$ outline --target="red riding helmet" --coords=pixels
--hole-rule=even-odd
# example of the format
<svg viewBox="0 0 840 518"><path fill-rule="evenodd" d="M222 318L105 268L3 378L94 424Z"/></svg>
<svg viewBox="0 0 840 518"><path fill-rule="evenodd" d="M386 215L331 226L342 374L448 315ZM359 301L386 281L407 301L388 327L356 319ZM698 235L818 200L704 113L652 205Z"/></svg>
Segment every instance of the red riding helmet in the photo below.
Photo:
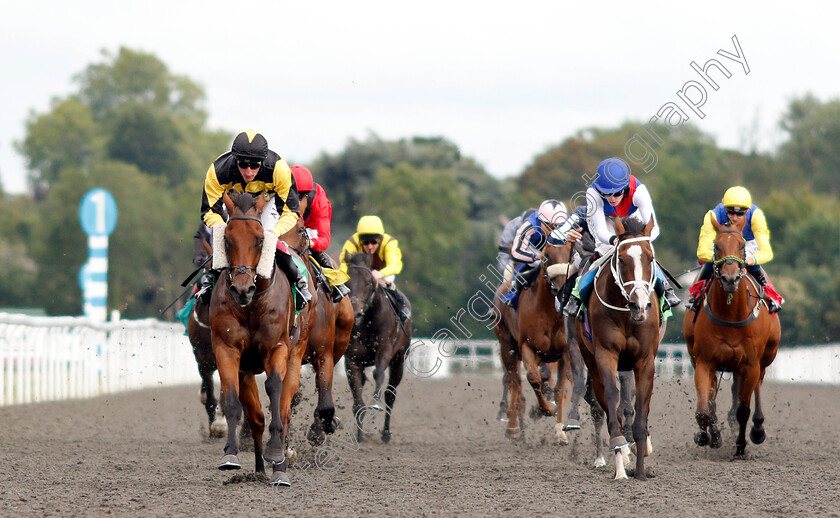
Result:
<svg viewBox="0 0 840 518"><path fill-rule="evenodd" d="M303 166L297 165L290 166L290 168L294 177L298 192L308 192L314 190L314 183L312 175L309 169Z"/></svg>

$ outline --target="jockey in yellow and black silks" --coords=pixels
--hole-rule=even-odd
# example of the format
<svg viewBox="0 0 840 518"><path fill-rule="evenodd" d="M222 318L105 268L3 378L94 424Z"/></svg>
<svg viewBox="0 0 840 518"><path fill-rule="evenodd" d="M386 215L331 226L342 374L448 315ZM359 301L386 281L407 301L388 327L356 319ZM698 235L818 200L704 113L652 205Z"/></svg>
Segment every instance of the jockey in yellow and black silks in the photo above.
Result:
<svg viewBox="0 0 840 518"><path fill-rule="evenodd" d="M396 239L385 233L383 223L378 216L369 215L361 217L357 225L357 232L350 237L345 243L340 254L340 270L347 273L348 269L347 262L348 257L354 253L361 252L373 254L371 266L374 278L388 289L394 297L399 307L400 316L404 321L410 318L410 306L402 293L395 288L395 276L403 270L402 255Z"/></svg>
<svg viewBox="0 0 840 518"><path fill-rule="evenodd" d="M706 213L698 241L697 256L700 261L705 263L698 277L697 282L711 278L713 272L714 252L713 248L717 233L712 223L712 218L720 224L739 223L742 218L747 219L742 232L745 240L746 269L765 290L768 309L771 314L780 311L784 299L778 295L761 266L774 258L770 240L770 232L763 211L753 203L749 191L741 186L733 186L726 191L720 203ZM685 307L692 308L697 301L698 289L692 288L692 296Z"/></svg>
<svg viewBox="0 0 840 518"><path fill-rule="evenodd" d="M235 137L230 151L219 156L210 166L206 174L201 207L201 220L213 230L214 241L220 239L216 231L222 229L225 222L222 198L225 193L232 190L255 194L266 194L269 198L261 215L261 220L264 229L280 237L290 230L297 222L299 206L298 195L290 167L280 155L269 149L265 137L253 130L246 130ZM306 277L301 274L279 240L275 258L278 265L301 295L296 304L298 310L311 300ZM200 293L209 293L204 288Z"/></svg>

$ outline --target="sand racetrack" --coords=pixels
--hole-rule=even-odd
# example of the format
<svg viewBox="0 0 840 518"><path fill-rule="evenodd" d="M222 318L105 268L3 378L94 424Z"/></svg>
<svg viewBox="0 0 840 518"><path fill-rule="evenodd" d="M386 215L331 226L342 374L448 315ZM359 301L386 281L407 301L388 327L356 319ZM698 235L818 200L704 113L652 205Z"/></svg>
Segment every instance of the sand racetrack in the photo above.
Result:
<svg viewBox="0 0 840 518"><path fill-rule="evenodd" d="M344 430L329 439L332 457L322 452L317 467L313 448L304 439L314 403L312 377L303 380L306 397L293 418L293 439L301 457L291 473L293 487L276 489L253 479L224 485L235 474L253 471L253 453L241 452L242 472L220 472L215 467L223 453L223 441L204 439L205 417L197 396L198 385L119 394L93 399L0 408L0 461L0 514L10 516L99 516L104 515L223 516L454 516L840 516L840 492L837 429L840 424L840 386L766 385L763 391L768 439L763 445L748 444L746 460L731 461L735 441L724 424L724 446L719 450L700 449L693 442L694 383L657 379L649 424L655 451L646 461L657 475L647 482L611 480L611 468L591 468L594 455L588 409L582 430L574 433L570 446L553 444L553 420L527 421L525 445L513 445L504 437L502 424L495 419L500 393L500 377L463 375L443 380L421 380L407 374L399 390L392 421L393 440L383 445L377 433L357 447ZM336 377L338 413L345 423L351 423L351 399L345 378ZM718 408L728 409L730 382L723 381ZM535 399L529 387L526 395L529 408Z"/></svg>

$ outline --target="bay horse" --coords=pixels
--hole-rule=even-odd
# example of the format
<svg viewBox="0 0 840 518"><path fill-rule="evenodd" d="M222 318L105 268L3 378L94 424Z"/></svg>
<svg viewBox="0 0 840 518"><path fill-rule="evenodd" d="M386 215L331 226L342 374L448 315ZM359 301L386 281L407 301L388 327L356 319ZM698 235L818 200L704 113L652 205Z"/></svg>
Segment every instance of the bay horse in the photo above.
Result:
<svg viewBox="0 0 840 518"><path fill-rule="evenodd" d="M629 444L623 433L621 416L619 410L619 389L616 378L617 371L633 371L635 384L635 417L632 428L632 435L637 448L634 478L645 481L644 457L651 452L647 424L655 370L655 361L659 343L664 332L664 323L660 320L659 301L654 290L655 276L655 258L650 236L654 223L653 217L647 225L634 218L622 219L617 218L615 224L617 239L613 251L604 260L603 267L595 276L593 293L588 300L588 316L591 332L582 321L576 320L576 332L582 356L589 372L595 397L606 415L611 448L615 453L615 479L627 479L623 452ZM596 433L601 425L596 423Z"/></svg>
<svg viewBox="0 0 840 518"><path fill-rule="evenodd" d="M335 417L335 408L332 394L335 364L343 357L348 346L354 323L354 312L349 297L344 297L338 302L333 302L330 287L318 278L307 245L300 253L306 260L313 300L314 317L309 319L310 329L303 364L311 364L315 372L318 401L314 414L314 420L307 434L307 439L312 445L317 446L323 443L327 434L333 434L339 422ZM303 242L308 243L305 231L301 225Z"/></svg>
<svg viewBox="0 0 840 518"><path fill-rule="evenodd" d="M510 403L507 409L506 436L513 440L522 440L522 428L520 423L524 414L524 398L522 394L520 363L525 365L526 377L536 396L540 414L546 416L556 416L555 435L559 444L569 444L566 431L580 429L576 418L573 424L564 424L564 412L567 384L571 376L572 366L566 332L566 323L556 306L556 295L562 288L569 274L572 244L567 243L561 246L546 245L544 249L545 259L541 262L539 276L531 286L521 291L518 311L500 301L500 297L507 287L504 283L497 291L494 300L494 306L499 315L494 330L499 341L501 358L510 395ZM554 390L554 403L549 402L544 387L551 374L548 363L557 362ZM577 415L578 398L573 398L571 414Z"/></svg>
<svg viewBox="0 0 840 518"><path fill-rule="evenodd" d="M357 440L364 441L364 432L370 432L370 417L367 413L369 409L385 411L384 425L381 434L382 441L387 443L391 440L390 421L396 396L396 390L403 376L404 362L410 343L411 335L411 318L402 323L383 286L379 285L371 270L372 254L357 252L346 258L349 277L350 299L354 313L354 327L345 356L345 365L348 382L354 399L353 408L357 429ZM375 386L372 405L366 407L363 397L363 386L366 380L364 369L373 365ZM384 408L382 404L384 375L387 368L389 372L388 386L384 389Z"/></svg>
<svg viewBox="0 0 840 518"><path fill-rule="evenodd" d="M260 215L267 201L263 194L255 198L249 193L231 192L222 197L230 217L224 229L223 245L214 247L214 262L222 247L229 266L225 266L211 297L210 310L211 341L219 372L224 402L224 415L228 425L228 435L223 457L218 468L224 470L240 468L236 427L244 407L254 444L256 473L264 473L264 459L272 466L271 485L290 486L287 471L289 460L286 456L286 443L290 422L292 399L299 385L300 367L308 339L306 325L297 326L292 289L286 276L279 269L274 260L276 236L262 227ZM271 419L269 426L270 437L264 449L262 442L265 420L254 376L266 372L265 390L268 396ZM312 304L308 304L301 313L301 320L308 319Z"/></svg>
<svg viewBox="0 0 840 518"><path fill-rule="evenodd" d="M699 446L721 447L721 436L717 420L715 401L719 383L716 372L733 372L733 408L737 404L735 415L739 426L736 441L735 458L743 458L746 446L746 425L750 415L751 395L755 393L755 410L750 438L754 444L761 444L766 438L760 392L766 369L773 361L778 350L781 335L780 322L777 314L770 315L758 284L746 272L745 238L742 233L746 220L730 226L721 225L712 217L712 223L717 233L714 245L714 274L702 311L687 310L684 319L683 330L689 354L695 367L695 386L697 394L696 420L700 428L694 439Z"/></svg>

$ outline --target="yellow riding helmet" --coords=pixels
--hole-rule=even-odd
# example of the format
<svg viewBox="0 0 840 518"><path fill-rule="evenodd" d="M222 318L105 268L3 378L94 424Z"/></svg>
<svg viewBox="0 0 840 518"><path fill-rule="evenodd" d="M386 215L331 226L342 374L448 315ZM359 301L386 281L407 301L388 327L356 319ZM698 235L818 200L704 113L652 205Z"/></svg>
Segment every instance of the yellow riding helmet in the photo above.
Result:
<svg viewBox="0 0 840 518"><path fill-rule="evenodd" d="M384 235L384 227L382 221L378 216L371 215L367 215L360 218L357 227L357 233L361 235L364 234L375 234Z"/></svg>
<svg viewBox="0 0 840 518"><path fill-rule="evenodd" d="M725 207L737 207L750 208L752 204L751 196L748 190L741 186L735 186L728 189L725 193L722 199L722 202Z"/></svg>

